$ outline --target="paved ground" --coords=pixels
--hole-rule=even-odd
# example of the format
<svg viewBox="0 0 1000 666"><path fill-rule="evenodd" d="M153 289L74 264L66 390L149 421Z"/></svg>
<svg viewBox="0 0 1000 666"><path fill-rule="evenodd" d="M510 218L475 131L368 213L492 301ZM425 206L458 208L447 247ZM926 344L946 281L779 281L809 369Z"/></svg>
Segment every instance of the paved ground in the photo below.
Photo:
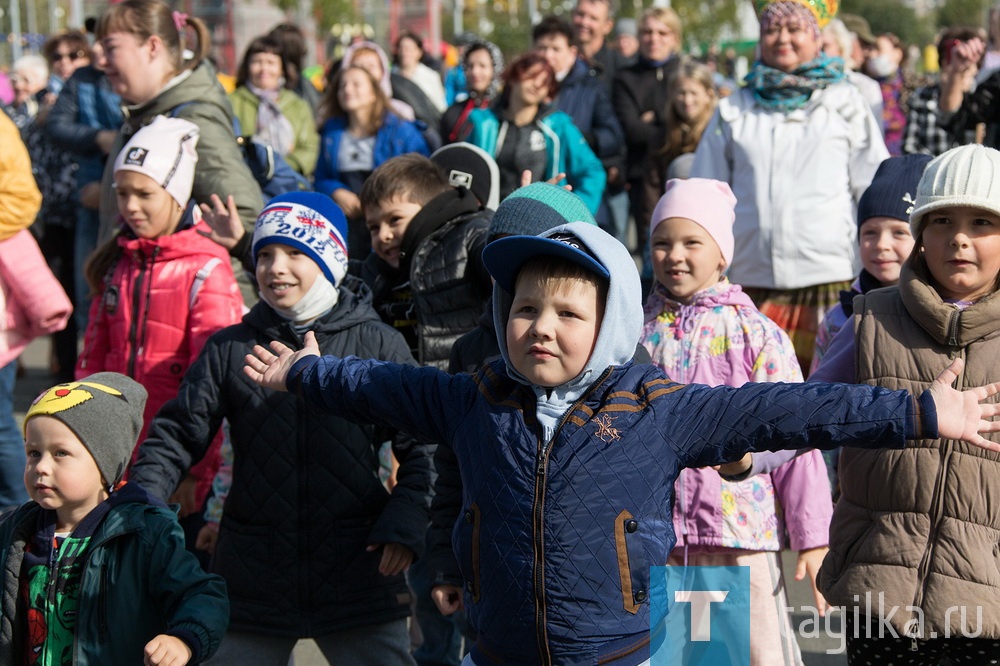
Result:
<svg viewBox="0 0 1000 666"><path fill-rule="evenodd" d="M846 666L846 659L842 653L827 654L827 650L837 650L839 643L838 637L841 630L840 615L833 616L828 624L832 637L825 636L825 631L817 631L808 613L793 613L793 626L797 629L804 628L807 633L817 634L822 637L805 637L800 633L799 640L806 666ZM19 380L15 389L15 409L20 419L33 398L51 384L48 377L48 340L39 340L32 344L21 357L27 374ZM784 555L785 569L791 607L796 609L812 605L812 594L807 582L795 582L792 578L795 562L795 553L787 551ZM295 666L323 666L327 663L312 641L302 641L295 651Z"/></svg>

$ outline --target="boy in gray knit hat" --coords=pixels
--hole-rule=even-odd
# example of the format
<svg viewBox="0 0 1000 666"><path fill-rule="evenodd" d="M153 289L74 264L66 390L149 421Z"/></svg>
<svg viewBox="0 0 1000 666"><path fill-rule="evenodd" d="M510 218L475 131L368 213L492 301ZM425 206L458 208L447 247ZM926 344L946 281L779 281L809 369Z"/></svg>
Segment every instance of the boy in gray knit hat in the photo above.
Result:
<svg viewBox="0 0 1000 666"><path fill-rule="evenodd" d="M5 516L0 525L0 568L3 572L3 594L0 598L0 663L42 663L66 663L67 654L87 663L187 664L200 662L213 654L228 623L228 602L223 579L203 572L194 556L185 550L183 533L173 512L137 485L122 481L140 430L147 393L139 383L119 373L104 372L48 389L33 402L25 418L24 429L27 463L23 479L32 501Z"/></svg>

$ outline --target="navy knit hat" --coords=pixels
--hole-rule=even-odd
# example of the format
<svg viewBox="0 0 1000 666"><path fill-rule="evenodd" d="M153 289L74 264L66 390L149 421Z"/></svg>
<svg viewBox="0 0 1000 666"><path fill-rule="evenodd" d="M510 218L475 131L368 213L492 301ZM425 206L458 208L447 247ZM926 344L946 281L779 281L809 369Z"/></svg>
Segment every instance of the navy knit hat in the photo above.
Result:
<svg viewBox="0 0 1000 666"><path fill-rule="evenodd" d="M543 182L537 182L515 190L501 202L494 215L489 228L488 237L493 239L500 235L537 235L554 227L573 222L584 222L596 225L596 221L580 197L562 187Z"/></svg>
<svg viewBox="0 0 1000 666"><path fill-rule="evenodd" d="M261 247L273 243L278 243L297 248L316 262L334 287L338 287L348 270L347 220L339 206L330 197L314 192L292 192L272 198L257 218L252 243L252 254L255 266L257 255Z"/></svg>
<svg viewBox="0 0 1000 666"><path fill-rule="evenodd" d="M932 160L932 156L921 154L911 154L898 157L891 157L883 161L878 168L869 187L862 196L858 204L857 219L859 228L867 220L874 217L888 217L908 222L916 200L918 183L928 163Z"/></svg>

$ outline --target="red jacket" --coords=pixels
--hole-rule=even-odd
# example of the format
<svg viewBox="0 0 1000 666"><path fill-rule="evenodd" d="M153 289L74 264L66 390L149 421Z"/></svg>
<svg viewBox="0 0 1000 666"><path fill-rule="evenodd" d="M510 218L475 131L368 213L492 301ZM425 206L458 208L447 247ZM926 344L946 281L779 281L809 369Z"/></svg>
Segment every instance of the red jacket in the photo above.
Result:
<svg viewBox="0 0 1000 666"><path fill-rule="evenodd" d="M103 371L114 371L130 376L145 387L149 395L144 414L144 425L137 442L142 442L153 417L164 403L176 396L185 372L198 356L208 338L217 331L241 321L243 304L227 253L223 248L199 233L209 231L193 204L175 234L153 239L138 239L127 231L116 238L123 254L105 281L102 296L92 301L84 348L76 369L77 378ZM190 471L198 480L197 500L200 505L206 496L219 461L218 447L221 440L217 437L209 456Z"/></svg>

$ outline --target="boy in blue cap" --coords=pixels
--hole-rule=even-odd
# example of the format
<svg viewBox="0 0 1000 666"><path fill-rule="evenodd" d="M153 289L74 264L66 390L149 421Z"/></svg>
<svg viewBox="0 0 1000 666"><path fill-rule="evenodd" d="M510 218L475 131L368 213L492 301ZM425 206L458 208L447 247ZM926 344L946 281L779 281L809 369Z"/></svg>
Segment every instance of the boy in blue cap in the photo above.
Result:
<svg viewBox="0 0 1000 666"><path fill-rule="evenodd" d="M638 274L630 253L609 234L538 205L537 215L549 215L554 227L540 236L514 236L492 242L484 252L484 262L495 280L494 313L502 358L471 375L450 376L436 370L347 358L322 357L310 335L298 353L276 341L270 351L259 345L246 358L246 376L262 386L291 392L328 411L351 420L391 425L424 440L441 442L455 449L461 471L464 507L452 539L465 581L464 605L478 638L469 658L472 664L607 663L636 665L649 659L649 566L666 562L674 540L671 521L674 481L681 467L720 464L755 449L845 445L902 448L906 438L946 432L997 450L975 431L1000 431L1000 424L981 422L999 410L977 402L1000 390L1000 384L962 394L948 387L961 365L956 361L921 397L864 386L763 384L735 388L672 384L657 367L631 363L643 321ZM503 202L495 216L506 214Z"/></svg>

